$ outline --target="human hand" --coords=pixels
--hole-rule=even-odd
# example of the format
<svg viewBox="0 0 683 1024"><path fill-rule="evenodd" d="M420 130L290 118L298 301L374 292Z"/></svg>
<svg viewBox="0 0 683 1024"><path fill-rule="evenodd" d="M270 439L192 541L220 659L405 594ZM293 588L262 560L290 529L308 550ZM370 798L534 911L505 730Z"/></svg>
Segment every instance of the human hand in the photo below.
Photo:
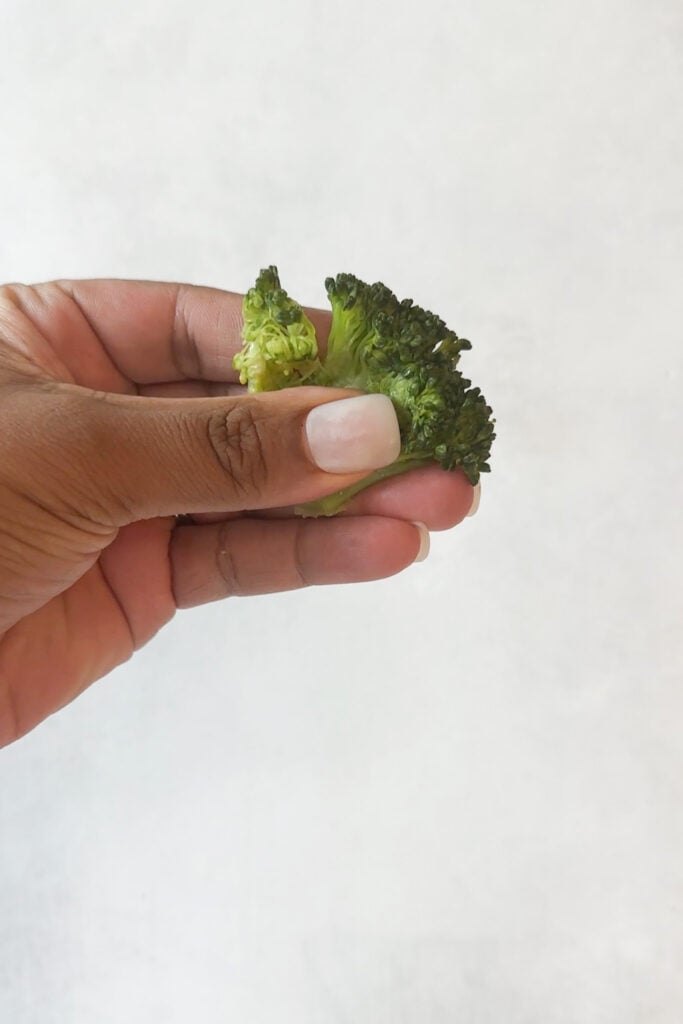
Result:
<svg viewBox="0 0 683 1024"><path fill-rule="evenodd" d="M425 530L447 529L462 520L479 500L463 474L426 467L366 490L336 519L301 520L288 509L348 486L397 456L398 429L390 400L333 389L301 388L253 396L238 386L231 362L240 345L241 296L214 289L173 284L104 280L54 282L34 286L10 285L0 289L0 746L18 738L127 658L173 616L175 610L234 595L263 594L310 585L374 580L397 573L425 552ZM327 313L308 311L322 339L330 328Z"/></svg>

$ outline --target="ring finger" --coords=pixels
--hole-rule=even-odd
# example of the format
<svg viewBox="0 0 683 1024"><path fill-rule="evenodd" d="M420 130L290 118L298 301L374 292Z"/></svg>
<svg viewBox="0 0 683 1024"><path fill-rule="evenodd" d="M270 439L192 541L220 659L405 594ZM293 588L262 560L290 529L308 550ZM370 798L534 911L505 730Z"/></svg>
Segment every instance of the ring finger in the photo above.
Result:
<svg viewBox="0 0 683 1024"><path fill-rule="evenodd" d="M390 576L404 569L426 553L428 542L425 532L410 522L372 516L322 520L265 520L245 518L204 525L179 525L173 532L170 549L173 592L178 608L186 608L232 596L256 595L298 589L306 586L370 581Z"/></svg>

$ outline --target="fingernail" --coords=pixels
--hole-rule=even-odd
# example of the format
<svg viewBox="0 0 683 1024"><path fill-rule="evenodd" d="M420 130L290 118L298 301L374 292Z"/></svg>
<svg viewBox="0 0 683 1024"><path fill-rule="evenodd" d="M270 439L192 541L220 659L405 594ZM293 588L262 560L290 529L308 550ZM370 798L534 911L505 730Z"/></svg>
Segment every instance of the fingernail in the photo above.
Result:
<svg viewBox="0 0 683 1024"><path fill-rule="evenodd" d="M413 524L417 529L420 537L420 545L416 556L413 562L423 562L427 557L430 550L430 535L425 523L415 521Z"/></svg>
<svg viewBox="0 0 683 1024"><path fill-rule="evenodd" d="M472 503L469 511L467 515L469 517L473 516L477 511L479 507L481 495L481 483L479 482L474 486L474 491Z"/></svg>
<svg viewBox="0 0 683 1024"><path fill-rule="evenodd" d="M334 401L314 408L307 416L305 429L311 455L318 468L331 473L352 473L381 468L395 461L400 452L400 433L395 411L390 398L380 394L371 394Z"/></svg>

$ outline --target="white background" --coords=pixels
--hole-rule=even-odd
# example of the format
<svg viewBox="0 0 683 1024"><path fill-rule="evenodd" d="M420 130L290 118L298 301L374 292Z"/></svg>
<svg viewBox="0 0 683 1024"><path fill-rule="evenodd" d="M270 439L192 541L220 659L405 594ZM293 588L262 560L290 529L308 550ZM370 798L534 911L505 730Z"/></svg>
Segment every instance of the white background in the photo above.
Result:
<svg viewBox="0 0 683 1024"><path fill-rule="evenodd" d="M477 517L434 539L431 558L390 581L219 604L181 614L145 651L0 757L0 1018L4 1024L444 1024L679 1024L683 1017L683 689L681 507L683 276L683 8L679 0L482 0L233 2L0 0L0 279L33 281L58 276L143 276L246 289L261 265L276 261L291 293L311 304L324 302L323 277L344 269L388 284L438 312L475 344L462 363L495 408L499 434Z"/></svg>

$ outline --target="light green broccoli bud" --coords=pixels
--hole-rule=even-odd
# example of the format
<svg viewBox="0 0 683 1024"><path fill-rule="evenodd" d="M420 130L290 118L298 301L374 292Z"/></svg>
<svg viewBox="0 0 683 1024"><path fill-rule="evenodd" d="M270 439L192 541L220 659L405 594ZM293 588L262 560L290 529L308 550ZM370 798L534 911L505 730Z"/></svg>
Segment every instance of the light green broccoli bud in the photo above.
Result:
<svg viewBox="0 0 683 1024"><path fill-rule="evenodd" d="M234 366L240 373L240 383L249 385L250 391L270 391L307 382L309 377L320 370L317 340L314 327L299 304L290 298L280 285L277 269L272 266L261 271L254 287L247 292L243 305L243 349L235 356Z"/></svg>

